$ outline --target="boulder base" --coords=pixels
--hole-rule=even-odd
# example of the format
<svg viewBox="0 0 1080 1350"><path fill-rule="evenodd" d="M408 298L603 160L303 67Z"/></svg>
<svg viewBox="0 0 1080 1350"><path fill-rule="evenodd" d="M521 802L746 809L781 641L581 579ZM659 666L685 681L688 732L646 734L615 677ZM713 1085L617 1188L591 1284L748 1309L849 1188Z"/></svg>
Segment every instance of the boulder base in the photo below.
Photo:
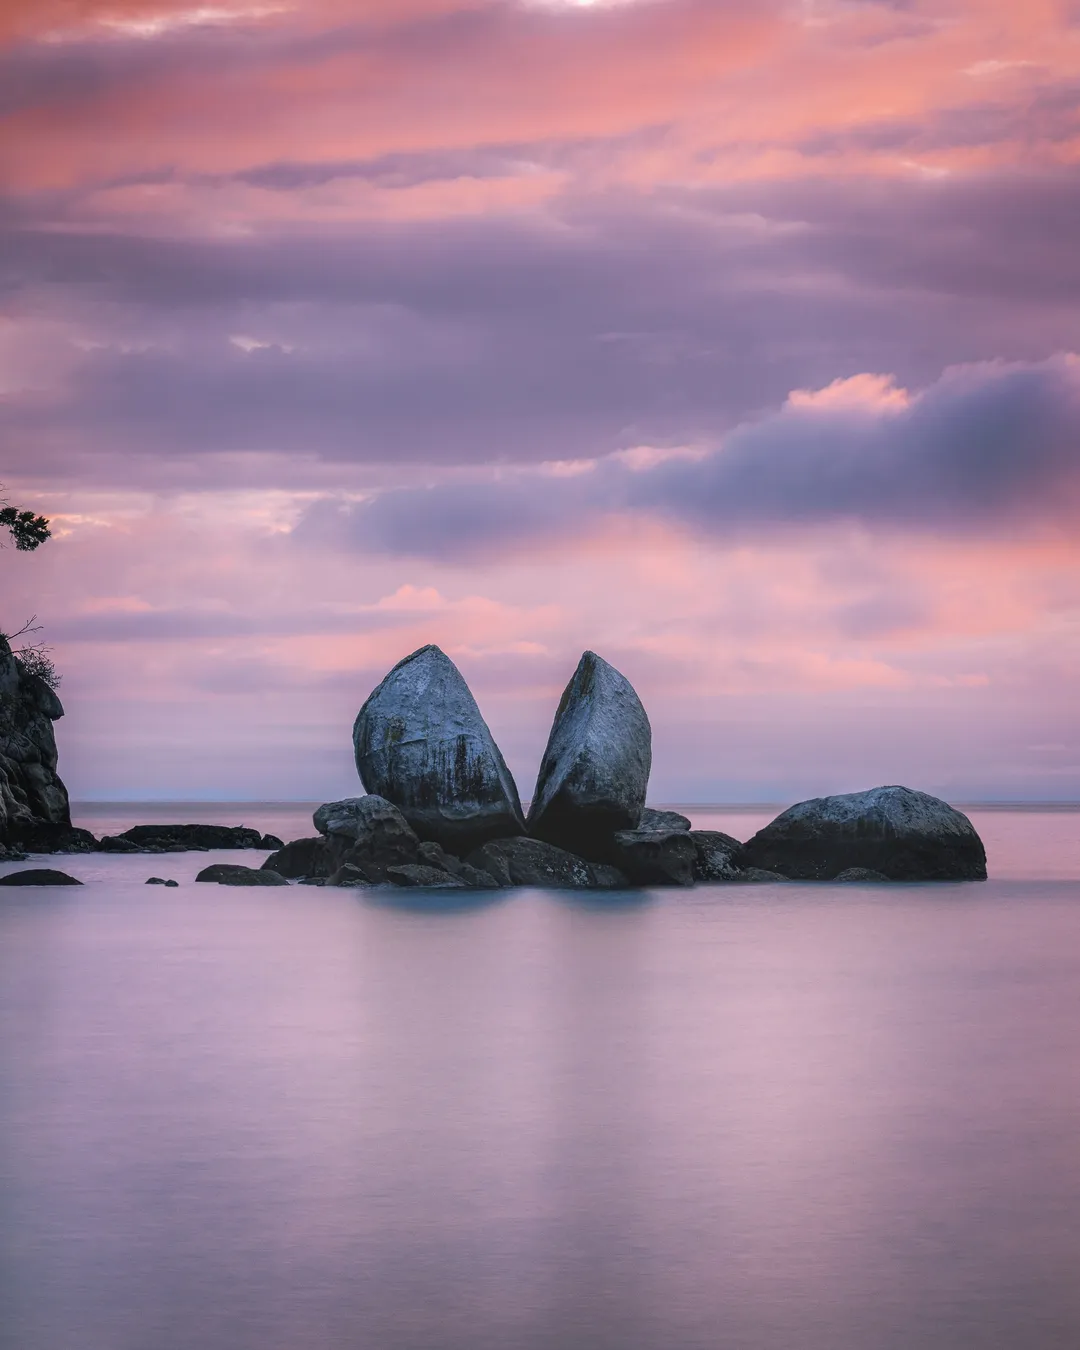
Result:
<svg viewBox="0 0 1080 1350"><path fill-rule="evenodd" d="M694 880L705 882L732 881L740 879L740 872L735 860L744 846L737 840L719 831L690 831L690 836L696 846L696 858L694 866Z"/></svg>
<svg viewBox="0 0 1080 1350"><path fill-rule="evenodd" d="M586 651L561 698L539 772L528 819L529 834L596 862L609 860L611 836L617 831L637 828L641 822L651 764L651 728L644 709L631 684L615 668L591 651Z"/></svg>
<svg viewBox="0 0 1080 1350"><path fill-rule="evenodd" d="M616 888L627 885L626 878L613 867L597 865L541 840L522 836L512 839L492 841L469 856L468 864L490 875L498 886L529 886L553 888Z"/></svg>
<svg viewBox="0 0 1080 1350"><path fill-rule="evenodd" d="M429 644L398 663L368 698L355 720L353 739L358 774L368 791L392 802L422 839L435 841L452 852L463 853L491 839L521 834L525 828L516 786L466 683L454 664L438 647Z"/></svg>
<svg viewBox="0 0 1080 1350"><path fill-rule="evenodd" d="M939 799L901 786L885 786L858 793L838 795L802 802L788 809L746 843L737 860L741 866L761 867L794 879L830 880L853 868L870 869L894 881L953 881L986 878L986 856L982 841L966 816Z"/></svg>
<svg viewBox="0 0 1080 1350"><path fill-rule="evenodd" d="M688 831L668 831L626 830L615 833L612 844L611 857L634 885L662 885L691 886L694 882L694 870L698 854L696 844Z"/></svg>
<svg viewBox="0 0 1080 1350"><path fill-rule="evenodd" d="M690 831L691 827L690 819L675 811L645 807L636 828L640 830L652 832L665 832Z"/></svg>
<svg viewBox="0 0 1080 1350"><path fill-rule="evenodd" d="M320 836L291 841L265 859L260 870L273 871L286 878L292 879L309 878L327 878L334 869L335 865L327 840Z"/></svg>

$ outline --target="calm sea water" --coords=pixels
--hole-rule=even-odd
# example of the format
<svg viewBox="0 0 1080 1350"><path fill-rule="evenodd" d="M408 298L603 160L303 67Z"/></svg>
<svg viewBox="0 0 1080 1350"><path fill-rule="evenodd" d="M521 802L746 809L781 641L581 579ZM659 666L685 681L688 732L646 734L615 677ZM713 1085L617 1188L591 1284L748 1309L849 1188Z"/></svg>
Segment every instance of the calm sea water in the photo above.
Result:
<svg viewBox="0 0 1080 1350"><path fill-rule="evenodd" d="M189 884L206 861L262 855L201 854L63 859L85 888L4 892L0 910L0 1339L3 1350L848 1350L1076 1350L1080 1330L1080 813L973 811L990 853L991 881L960 886L707 888L596 898L538 891L446 898L294 887L255 891ZM249 823L289 837L311 831L302 806L177 807L157 816ZM771 812L694 812L696 822L746 836ZM154 817L156 809L108 807L78 813L96 831ZM178 890L143 886L150 873L177 878Z"/></svg>

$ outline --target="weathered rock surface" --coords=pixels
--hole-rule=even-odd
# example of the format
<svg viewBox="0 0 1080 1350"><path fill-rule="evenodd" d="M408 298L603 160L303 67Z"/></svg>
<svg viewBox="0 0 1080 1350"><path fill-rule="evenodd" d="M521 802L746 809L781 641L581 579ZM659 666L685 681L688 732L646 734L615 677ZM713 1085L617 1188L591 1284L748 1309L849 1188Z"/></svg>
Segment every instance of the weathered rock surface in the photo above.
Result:
<svg viewBox="0 0 1080 1350"><path fill-rule="evenodd" d="M739 869L735 860L744 846L739 841L720 831L698 830L689 832L695 845L697 853L693 871L695 880L705 882L730 881L739 879Z"/></svg>
<svg viewBox="0 0 1080 1350"><path fill-rule="evenodd" d="M831 880L837 883L884 883L890 879L876 870L865 868L854 867L844 870Z"/></svg>
<svg viewBox="0 0 1080 1350"><path fill-rule="evenodd" d="M770 870L751 866L743 869L733 880L744 883L788 883L791 878Z"/></svg>
<svg viewBox="0 0 1080 1350"><path fill-rule="evenodd" d="M366 789L394 803L421 838L437 842L453 853L462 853L491 839L521 834L524 824L516 786L466 683L454 664L437 646L423 647L396 665L367 699L355 720L353 738L357 769Z"/></svg>
<svg viewBox="0 0 1080 1350"><path fill-rule="evenodd" d="M688 831L692 828L690 819L675 811L645 807L636 828L643 831L660 832Z"/></svg>
<svg viewBox="0 0 1080 1350"><path fill-rule="evenodd" d="M201 870L194 879L198 882L206 882L237 886L288 886L288 881L276 871L245 867L237 864L215 863Z"/></svg>
<svg viewBox="0 0 1080 1350"><path fill-rule="evenodd" d="M982 841L966 816L935 797L900 786L884 786L867 791L804 801L788 809L746 843L738 858L740 865L761 867L794 879L829 880L852 868L872 869L890 880L911 881L986 879L986 856Z"/></svg>
<svg viewBox="0 0 1080 1350"><path fill-rule="evenodd" d="M694 882L694 871L698 856L697 846L690 833L682 830L668 831L626 830L614 833L611 856L633 885L664 885L691 886Z"/></svg>
<svg viewBox="0 0 1080 1350"><path fill-rule="evenodd" d="M418 857L420 863L446 872L460 880L468 887L476 889L490 889L496 886L495 880L487 871L477 868L449 853L433 841L425 841L419 846Z"/></svg>
<svg viewBox="0 0 1080 1350"><path fill-rule="evenodd" d="M50 826L58 831L71 828L67 791L57 773L57 753L53 725L65 712L55 692L38 676L30 674L13 652L7 639L0 636L0 845L21 844L37 827Z"/></svg>
<svg viewBox="0 0 1080 1350"><path fill-rule="evenodd" d="M126 841L140 851L208 851L212 849L260 849L281 847L281 841L274 836L264 835L252 828L205 824L146 824L132 827L118 836L108 837ZM117 851L112 847L104 851Z"/></svg>
<svg viewBox="0 0 1080 1350"><path fill-rule="evenodd" d="M362 868L354 864L346 863L337 868L326 880L325 885L336 887L369 887L374 884Z"/></svg>
<svg viewBox="0 0 1080 1350"><path fill-rule="evenodd" d="M35 886L61 886L84 885L81 881L61 871L48 868L32 868L0 877L0 886L16 887Z"/></svg>
<svg viewBox="0 0 1080 1350"><path fill-rule="evenodd" d="M291 841L265 859L261 866L261 870L273 871L286 878L292 879L309 878L327 878L339 864L335 859L327 840L321 836Z"/></svg>
<svg viewBox="0 0 1080 1350"><path fill-rule="evenodd" d="M419 864L403 864L388 867L385 872L386 880L393 885L401 887L415 887L449 889L465 889L467 883L443 870Z"/></svg>
<svg viewBox="0 0 1080 1350"><path fill-rule="evenodd" d="M530 886L556 888L616 888L627 884L625 877L612 867L593 863L546 842L524 836L509 839L491 841L465 859L471 866L489 874L498 886Z"/></svg>
<svg viewBox="0 0 1080 1350"><path fill-rule="evenodd" d="M397 807L383 797L373 794L362 798L350 799L347 810L325 811L321 808L315 812L316 823L324 825L330 858L338 865L349 863L359 866L373 881L386 881L386 869L391 866L421 864L421 841ZM331 803L330 808L341 808L345 803Z"/></svg>
<svg viewBox="0 0 1080 1350"><path fill-rule="evenodd" d="M97 851L106 853L125 854L133 854L141 852L139 845L128 839L117 836L103 836L97 842Z"/></svg>
<svg viewBox="0 0 1080 1350"><path fill-rule="evenodd" d="M642 818L651 763L651 726L633 686L615 668L591 651L586 651L562 696L541 765L528 817L529 834L596 861L608 861L608 844L615 831L637 828Z"/></svg>

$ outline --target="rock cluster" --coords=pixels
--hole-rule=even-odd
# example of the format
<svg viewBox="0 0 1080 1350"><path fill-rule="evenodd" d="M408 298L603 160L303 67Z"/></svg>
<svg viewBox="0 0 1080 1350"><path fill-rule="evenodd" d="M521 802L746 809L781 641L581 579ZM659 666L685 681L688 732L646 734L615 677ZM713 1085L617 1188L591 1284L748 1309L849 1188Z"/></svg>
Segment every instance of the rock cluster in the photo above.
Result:
<svg viewBox="0 0 1080 1350"><path fill-rule="evenodd" d="M940 800L897 786L803 803L785 812L746 844L718 831L693 830L687 816L645 806L651 758L651 729L644 709L627 679L594 653L585 652L560 701L525 824L513 779L460 672L438 647L426 646L395 666L365 703L353 728L357 767L369 795L323 804L313 815L317 836L292 841L267 857L262 869L286 878L326 885L473 888L521 886L614 889L632 886L691 886L697 883L760 883L802 879L854 882L975 879L986 875L983 847L968 819Z"/></svg>

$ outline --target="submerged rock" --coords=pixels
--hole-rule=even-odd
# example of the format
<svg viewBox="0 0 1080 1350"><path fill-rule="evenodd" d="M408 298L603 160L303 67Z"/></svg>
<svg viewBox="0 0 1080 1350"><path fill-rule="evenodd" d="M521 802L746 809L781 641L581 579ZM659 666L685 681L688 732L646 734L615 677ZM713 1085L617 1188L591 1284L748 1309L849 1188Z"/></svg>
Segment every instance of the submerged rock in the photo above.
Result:
<svg viewBox="0 0 1080 1350"><path fill-rule="evenodd" d="M522 836L509 839L492 841L469 856L467 863L489 874L499 886L531 886L553 888L618 888L627 884L626 878L613 867L595 864L544 841Z"/></svg>
<svg viewBox="0 0 1080 1350"><path fill-rule="evenodd" d="M889 879L880 872L866 868L855 867L846 869L831 880L837 883L886 883Z"/></svg>
<svg viewBox="0 0 1080 1350"><path fill-rule="evenodd" d="M741 879L736 860L743 847L739 840L718 831L699 830L689 832L696 849L696 858L693 871L695 880L705 882L728 881Z"/></svg>
<svg viewBox="0 0 1080 1350"><path fill-rule="evenodd" d="M597 861L609 861L610 839L617 831L637 828L642 818L651 763L651 730L647 715L631 684L615 668L591 651L586 651L562 696L541 765L527 823L530 835Z"/></svg>
<svg viewBox="0 0 1080 1350"><path fill-rule="evenodd" d="M198 882L204 882L238 886L288 886L288 881L276 871L245 867L237 864L215 863L201 870L194 879Z"/></svg>
<svg viewBox="0 0 1080 1350"><path fill-rule="evenodd" d="M664 885L691 886L694 882L694 870L698 854L695 842L687 831L664 831L627 830L616 832L613 838L611 857L634 885Z"/></svg>
<svg viewBox="0 0 1080 1350"><path fill-rule="evenodd" d="M885 786L858 793L838 795L805 801L786 810L745 844L738 858L740 865L765 868L795 879L830 880L855 867L873 870L890 880L911 881L986 879L986 856L982 841L966 816L939 799L901 786Z"/></svg>
<svg viewBox="0 0 1080 1350"><path fill-rule="evenodd" d="M524 824L516 786L466 683L454 664L438 647L429 645L416 651L395 666L368 698L355 720L353 735L356 765L364 787L394 804L421 838L435 841L452 852L464 852L491 839L523 833Z"/></svg>
<svg viewBox="0 0 1080 1350"><path fill-rule="evenodd" d="M0 886L16 887L35 886L82 886L83 882L61 871L49 868L32 868L0 877Z"/></svg>

